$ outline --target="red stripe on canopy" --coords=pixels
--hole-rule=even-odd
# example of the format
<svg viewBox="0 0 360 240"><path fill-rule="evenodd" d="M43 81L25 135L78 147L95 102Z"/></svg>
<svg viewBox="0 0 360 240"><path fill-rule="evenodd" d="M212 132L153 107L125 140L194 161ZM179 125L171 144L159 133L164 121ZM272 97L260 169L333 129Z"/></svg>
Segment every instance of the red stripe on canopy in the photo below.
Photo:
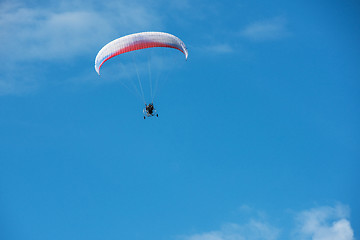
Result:
<svg viewBox="0 0 360 240"><path fill-rule="evenodd" d="M173 48L178 50L185 54L185 52L181 49L177 47L167 44L156 42L139 42L132 45L125 47L114 53L105 59L103 61L100 65L99 68L99 72L101 67L107 60L108 60L116 56L124 53L142 49L157 47L162 47Z"/></svg>

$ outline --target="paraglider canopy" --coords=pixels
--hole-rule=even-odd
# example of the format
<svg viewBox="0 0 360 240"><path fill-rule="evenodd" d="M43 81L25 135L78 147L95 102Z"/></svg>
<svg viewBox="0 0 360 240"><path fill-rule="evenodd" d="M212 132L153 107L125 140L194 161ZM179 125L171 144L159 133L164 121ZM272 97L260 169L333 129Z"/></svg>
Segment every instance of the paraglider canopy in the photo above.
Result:
<svg viewBox="0 0 360 240"><path fill-rule="evenodd" d="M95 60L95 68L96 72L100 75L100 69L103 64L108 60L116 56L128 52L148 48L159 47L163 47L176 49L184 53L186 60L188 56L188 52L184 43L177 37L168 33L160 32L142 32L139 33L128 35L114 40L105 45L98 53Z"/></svg>
<svg viewBox="0 0 360 240"><path fill-rule="evenodd" d="M105 45L98 53L95 59L95 70L100 76L100 68L106 61L120 54L129 53L121 58L117 58L123 63L117 65L123 68L122 75L120 83L130 90L133 94L141 99L145 105L143 112L145 117L158 116L153 104L157 91L160 78L164 83L168 77L168 74L163 73L174 67L181 65L176 63L175 59L180 58L183 60L182 56L175 51L166 51L169 49L175 49L183 53L187 60L188 54L186 46L179 38L171 34L162 32L142 32L124 36L114 40ZM150 100L146 95L147 89L150 94ZM153 70L159 70L158 74L154 74ZM131 55L133 64L128 60ZM146 72L149 74L144 78L143 77ZM140 55L140 59L137 59L136 55ZM164 51L165 55L160 55ZM137 79L137 84L133 81ZM153 80L155 80L155 84L153 86ZM171 57L177 57L174 59Z"/></svg>

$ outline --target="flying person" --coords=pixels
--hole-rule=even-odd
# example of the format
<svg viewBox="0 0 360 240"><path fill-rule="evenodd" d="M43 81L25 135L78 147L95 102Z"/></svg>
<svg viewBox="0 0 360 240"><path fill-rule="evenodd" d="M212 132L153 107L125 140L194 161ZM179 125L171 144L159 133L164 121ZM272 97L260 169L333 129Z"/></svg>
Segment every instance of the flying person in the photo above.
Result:
<svg viewBox="0 0 360 240"><path fill-rule="evenodd" d="M153 105L153 103L149 103L148 106L145 102L145 107L144 111L143 111L146 116L144 116L144 120L145 119L147 115L147 117L154 116L155 116L155 115L156 111ZM158 116L158 114L156 114L157 118Z"/></svg>
<svg viewBox="0 0 360 240"><path fill-rule="evenodd" d="M153 113L154 108L153 103L150 103L150 104L146 106L146 110L148 114L152 115Z"/></svg>
<svg viewBox="0 0 360 240"><path fill-rule="evenodd" d="M143 53L142 49L153 48L166 48L175 49L179 51L185 55L185 59L189 58L188 57L188 51L183 41L177 37L171 34L162 32L141 32L124 36L116 39L110 42L103 46L96 56L95 61L95 69L98 75L100 75L100 69L105 62L110 59L116 56L131 52L140 50L140 53ZM147 105L145 102L145 107L143 110L144 118L154 116L158 117L158 113L157 115L152 102ZM146 99L144 95L141 82L139 75L138 74L139 87L141 91L137 91L138 89L134 86L136 91L143 100ZM152 83L150 80L150 89L152 94ZM150 63L149 65L149 75L150 73ZM121 58L125 60L126 62L126 58Z"/></svg>

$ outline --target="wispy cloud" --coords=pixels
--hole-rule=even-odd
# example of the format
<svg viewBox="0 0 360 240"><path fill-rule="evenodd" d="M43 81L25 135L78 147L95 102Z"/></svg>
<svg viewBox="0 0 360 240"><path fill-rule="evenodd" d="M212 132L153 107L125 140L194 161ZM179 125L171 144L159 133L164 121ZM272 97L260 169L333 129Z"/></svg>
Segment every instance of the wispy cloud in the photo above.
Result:
<svg viewBox="0 0 360 240"><path fill-rule="evenodd" d="M22 92L33 89L32 84L39 85L41 73L45 70L43 63L48 63L52 66L67 66L77 64L77 58L87 59L90 70L92 67L92 62L97 52L105 43L122 35L144 31L166 31L167 27L181 26L184 31L184 36L192 34L192 26L197 27L219 15L216 7L199 2L195 3L188 1L166 3L162 0L156 1L135 0L130 2L125 0L112 0L100 2L95 0L51 1L40 4L32 4L28 1L21 0L9 1L0 2L0 50L8 65L12 65L12 70L20 65L29 71L25 72L20 72L15 73L3 64L0 68L0 95L11 94L15 92ZM208 54L234 54L241 50L241 37L259 41L277 39L286 35L286 18L275 18L264 21L256 22L245 27L240 35L231 31L221 24L207 28L206 31L196 30L196 37L192 37L192 43L184 39L190 50L199 51L204 56ZM29 80L29 72L38 78Z"/></svg>
<svg viewBox="0 0 360 240"><path fill-rule="evenodd" d="M222 226L220 230L191 235L192 236L185 236L181 238L184 240L255 240L259 239L264 240L276 240L279 234L279 229L276 228L264 222L253 220L251 220L247 223L242 225L233 223L229 223Z"/></svg>
<svg viewBox="0 0 360 240"><path fill-rule="evenodd" d="M224 44L219 44L209 45L207 48L208 51L215 53L230 53L234 51L233 47L231 45L223 43Z"/></svg>
<svg viewBox="0 0 360 240"><path fill-rule="evenodd" d="M145 29L153 24L160 25L160 21L156 14L152 14L147 10L145 6L134 4L129 5L122 1L117 1L113 4L102 4L103 11L98 11L90 4L85 8L70 4L67 8L65 3L57 3L63 6L59 9L57 5L37 7L28 7L24 4L18 3L2 3L0 7L0 22L1 42L0 49L3 54L7 55L7 60L42 59L59 59L69 58L93 51L93 48L97 46L101 40L108 39L113 35L120 32L128 32L134 29Z"/></svg>
<svg viewBox="0 0 360 240"><path fill-rule="evenodd" d="M39 83L42 69L38 66L42 63L68 64L77 57L85 56L92 59L100 48L107 42L116 38L120 34L124 34L151 29L158 29L163 26L161 16L139 1L128 2L124 0L100 2L79 0L74 1L60 1L39 5L32 5L24 1L7 1L0 3L0 51L6 60L0 67L0 95L17 94L34 90ZM16 71L21 67L28 71ZM32 75L38 76L34 78L28 78Z"/></svg>
<svg viewBox="0 0 360 240"><path fill-rule="evenodd" d="M302 212L298 214L297 218L298 226L296 230L297 234L301 239L324 240L354 240L354 234L348 219L349 215L349 208L342 205L338 205L334 207L321 207L308 210Z"/></svg>
<svg viewBox="0 0 360 240"><path fill-rule="evenodd" d="M293 229L288 229L277 227L265 220L264 214L258 214L259 212L246 205L243 206L239 209L242 213L244 210L248 214L252 213L255 214L246 224L230 223L225 224L218 230L177 237L181 240L265 240L291 239L300 240L354 240L354 234L348 219L349 211L348 207L339 204L338 206L332 207L326 206L303 211L295 215L295 217L288 222L295 222ZM291 236L283 236L288 232L293 233Z"/></svg>
<svg viewBox="0 0 360 240"><path fill-rule="evenodd" d="M190 44L189 48L190 50L192 49L200 51L211 55L212 54L225 54L232 53L235 51L233 46L231 44L225 43L215 43L213 44L208 44L201 46L191 46Z"/></svg>
<svg viewBox="0 0 360 240"><path fill-rule="evenodd" d="M250 24L244 28L241 32L241 36L242 36L248 39L256 41L262 41L275 40L280 39L287 36L288 35L288 31L286 28L287 20L283 17L277 17L275 18L269 19L255 22Z"/></svg>

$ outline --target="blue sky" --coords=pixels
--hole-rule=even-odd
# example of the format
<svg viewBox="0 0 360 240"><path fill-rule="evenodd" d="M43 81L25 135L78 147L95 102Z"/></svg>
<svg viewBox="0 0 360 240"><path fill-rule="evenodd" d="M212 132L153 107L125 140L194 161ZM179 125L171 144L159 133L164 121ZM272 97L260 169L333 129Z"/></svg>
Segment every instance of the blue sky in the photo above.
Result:
<svg viewBox="0 0 360 240"><path fill-rule="evenodd" d="M4 58L0 72L0 239L119 239L222 240L263 239L268 240L297 239L338 239L351 240L359 238L360 220L359 189L360 153L359 104L360 50L359 3L355 1L319 1L315 3L300 1L145 1L61 1L1 1L0 6L0 50ZM131 65L120 57L104 64L101 77L94 71L94 59L101 47L115 38L140 31L165 31L180 37L188 47L189 57L160 88L155 103L160 118L143 120L142 111L143 103L122 85L132 77L114 73L118 64Z"/></svg>

